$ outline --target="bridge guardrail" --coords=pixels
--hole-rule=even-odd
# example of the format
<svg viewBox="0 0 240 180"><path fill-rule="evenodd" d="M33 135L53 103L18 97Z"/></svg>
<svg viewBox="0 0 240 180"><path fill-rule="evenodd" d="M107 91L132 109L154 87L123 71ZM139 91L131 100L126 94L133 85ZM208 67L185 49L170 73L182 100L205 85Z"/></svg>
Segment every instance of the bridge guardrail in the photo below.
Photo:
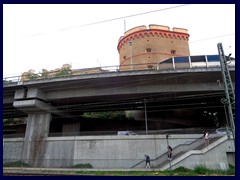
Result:
<svg viewBox="0 0 240 180"><path fill-rule="evenodd" d="M133 64L108 66L97 67L80 69L58 70L47 71L36 73L31 72L33 71L26 72L19 76L3 77L3 85L15 84L19 82L32 81L54 78L59 78L72 76L76 76L90 74L108 73L117 72L133 71L146 70L160 70L179 69L188 68L186 69L209 68L220 67L220 62L187 62L179 62L172 60L172 62L170 63L165 63L165 61L160 63L149 63ZM235 61L232 61L230 65L228 66L235 67ZM168 64L167 66L165 65Z"/></svg>

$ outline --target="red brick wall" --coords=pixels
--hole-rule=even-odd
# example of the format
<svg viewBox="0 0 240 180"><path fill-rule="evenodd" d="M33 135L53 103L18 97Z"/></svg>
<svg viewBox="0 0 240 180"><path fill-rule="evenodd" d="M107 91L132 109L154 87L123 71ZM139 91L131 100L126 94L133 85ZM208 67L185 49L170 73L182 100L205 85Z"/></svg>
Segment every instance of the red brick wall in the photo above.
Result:
<svg viewBox="0 0 240 180"><path fill-rule="evenodd" d="M118 44L119 57L120 61L120 69L125 69L130 68L130 48L129 41L132 41L132 64L143 64L148 63L152 64L153 68L155 68L157 63L161 62L173 56L189 56L190 54L188 40L189 35L186 29L174 28L173 31L167 30L166 26L158 28L156 24L155 26L150 27L150 29L144 29L140 25L141 29L137 27L130 30L125 33L125 36L121 37ZM149 68L149 65L136 66L134 65L133 69ZM151 48L151 52L146 52L146 48ZM174 49L175 54L170 53Z"/></svg>

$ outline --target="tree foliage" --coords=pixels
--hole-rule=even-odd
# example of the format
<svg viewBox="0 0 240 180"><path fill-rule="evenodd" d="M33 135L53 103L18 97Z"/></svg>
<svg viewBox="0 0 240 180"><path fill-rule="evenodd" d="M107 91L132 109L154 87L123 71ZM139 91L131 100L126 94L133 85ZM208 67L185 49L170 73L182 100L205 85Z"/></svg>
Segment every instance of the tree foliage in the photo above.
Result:
<svg viewBox="0 0 240 180"><path fill-rule="evenodd" d="M64 64L60 69L60 70L56 72L55 76L58 77L68 76L72 74L71 65L67 64Z"/></svg>
<svg viewBox="0 0 240 180"><path fill-rule="evenodd" d="M34 72L36 71L34 70L32 70L32 69L28 71L23 73L22 78L24 80L35 80L40 76Z"/></svg>
<svg viewBox="0 0 240 180"><path fill-rule="evenodd" d="M24 81L40 79L43 79L51 77L61 77L68 76L72 74L72 68L71 70L72 66L69 64L65 64L59 69L60 68L53 70L49 71L45 69L42 69L42 71L38 73L35 73L35 70L32 70L32 69L28 71L23 73L21 76L21 80Z"/></svg>
<svg viewBox="0 0 240 180"><path fill-rule="evenodd" d="M124 111L110 111L108 112L92 112L84 113L84 117L94 118L105 119L109 119L122 120L127 119L126 115Z"/></svg>

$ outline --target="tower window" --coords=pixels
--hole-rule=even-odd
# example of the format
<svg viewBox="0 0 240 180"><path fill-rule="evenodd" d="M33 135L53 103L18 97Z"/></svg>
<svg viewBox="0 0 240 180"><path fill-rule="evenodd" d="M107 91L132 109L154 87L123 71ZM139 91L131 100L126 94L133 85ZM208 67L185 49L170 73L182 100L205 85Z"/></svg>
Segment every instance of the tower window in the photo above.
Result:
<svg viewBox="0 0 240 180"><path fill-rule="evenodd" d="M126 56L123 56L124 61L126 58Z"/></svg>
<svg viewBox="0 0 240 180"><path fill-rule="evenodd" d="M151 48L147 48L146 51L147 52L151 52Z"/></svg>
<svg viewBox="0 0 240 180"><path fill-rule="evenodd" d="M176 52L176 50L171 50L171 54L175 54Z"/></svg>

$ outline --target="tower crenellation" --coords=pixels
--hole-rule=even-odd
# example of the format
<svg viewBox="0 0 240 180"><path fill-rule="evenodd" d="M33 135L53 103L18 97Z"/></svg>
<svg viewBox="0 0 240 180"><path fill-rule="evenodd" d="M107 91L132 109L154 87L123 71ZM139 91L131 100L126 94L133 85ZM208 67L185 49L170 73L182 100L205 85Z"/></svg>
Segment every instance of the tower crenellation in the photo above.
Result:
<svg viewBox="0 0 240 180"><path fill-rule="evenodd" d="M159 63L171 57L176 56L189 56L190 54L188 41L189 37L188 30L183 28L178 28L174 27L172 30L167 26L160 25L154 24L149 24L148 28L144 25L135 27L125 32L124 36L120 36L117 48L119 53L120 63L120 69L124 69L126 66L140 64L153 64ZM133 69L137 69L137 66L133 66Z"/></svg>

